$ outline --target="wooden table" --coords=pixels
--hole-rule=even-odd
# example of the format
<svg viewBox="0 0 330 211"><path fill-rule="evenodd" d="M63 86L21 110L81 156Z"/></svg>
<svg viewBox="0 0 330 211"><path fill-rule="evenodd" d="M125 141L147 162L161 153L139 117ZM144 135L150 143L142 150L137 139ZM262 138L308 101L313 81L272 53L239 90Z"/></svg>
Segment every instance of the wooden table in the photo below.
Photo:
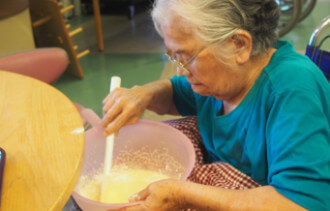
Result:
<svg viewBox="0 0 330 211"><path fill-rule="evenodd" d="M0 146L6 151L7 157L5 169L1 202L1 211L28 210L26 211L47 210L61 210L68 200L74 188L79 176L83 161L84 141L84 136L82 122L79 114L70 100L63 94L52 86L32 78L8 72L0 71Z"/></svg>

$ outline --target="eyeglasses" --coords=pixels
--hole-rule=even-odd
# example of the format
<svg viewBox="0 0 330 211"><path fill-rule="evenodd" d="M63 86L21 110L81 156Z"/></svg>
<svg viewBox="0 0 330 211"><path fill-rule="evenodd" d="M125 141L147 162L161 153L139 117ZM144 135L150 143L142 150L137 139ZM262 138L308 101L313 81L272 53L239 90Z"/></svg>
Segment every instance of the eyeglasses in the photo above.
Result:
<svg viewBox="0 0 330 211"><path fill-rule="evenodd" d="M190 73L190 70L187 69L186 66L193 62L196 58L205 48L205 47L200 50L192 57L186 62L184 64L179 61L172 51L169 51L165 54L172 63L181 69L188 73Z"/></svg>

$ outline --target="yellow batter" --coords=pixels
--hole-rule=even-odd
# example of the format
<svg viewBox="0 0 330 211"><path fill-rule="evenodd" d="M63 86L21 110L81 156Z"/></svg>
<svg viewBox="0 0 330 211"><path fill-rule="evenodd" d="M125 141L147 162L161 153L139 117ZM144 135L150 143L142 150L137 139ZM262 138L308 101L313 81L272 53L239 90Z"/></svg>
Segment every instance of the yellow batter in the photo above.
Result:
<svg viewBox="0 0 330 211"><path fill-rule="evenodd" d="M160 180L169 178L169 176L162 174L158 172L154 171L139 169L117 168L112 168L110 175L106 177L102 175L95 175L92 179L84 178L80 179L78 186L77 192L81 195L92 200L96 201L100 201L106 203L127 203L130 196L140 191L146 187L151 183ZM103 192L101 197L101 189L103 185Z"/></svg>

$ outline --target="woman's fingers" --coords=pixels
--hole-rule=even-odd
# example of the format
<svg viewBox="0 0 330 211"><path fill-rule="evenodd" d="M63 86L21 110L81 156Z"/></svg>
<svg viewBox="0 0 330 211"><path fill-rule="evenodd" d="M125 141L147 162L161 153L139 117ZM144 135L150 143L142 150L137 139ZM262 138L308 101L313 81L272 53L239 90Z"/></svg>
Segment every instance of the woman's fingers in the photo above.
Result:
<svg viewBox="0 0 330 211"><path fill-rule="evenodd" d="M128 199L130 203L141 201L140 197L138 193L137 193L133 194L133 195L128 198L130 199Z"/></svg>
<svg viewBox="0 0 330 211"><path fill-rule="evenodd" d="M102 100L103 105L107 103L109 101L111 93L109 93L103 100L103 102Z"/></svg>
<svg viewBox="0 0 330 211"><path fill-rule="evenodd" d="M105 102L104 101L103 108L103 115L105 115L108 111L114 104L115 103L115 99L111 99L111 97L112 96L108 95L109 96L109 100Z"/></svg>
<svg viewBox="0 0 330 211"><path fill-rule="evenodd" d="M105 127L111 122L115 120L117 117L117 116L121 115L121 114L123 110L124 109L122 105L120 105L120 102L116 101L117 102L113 102L111 108L107 110L106 109L106 113L104 113L103 122L102 120L102 125Z"/></svg>
<svg viewBox="0 0 330 211"><path fill-rule="evenodd" d="M107 95L107 96L103 101L103 112L104 114L107 113L107 112L113 105L116 101L117 99L120 95L121 91L124 88L116 88L116 89L112 91L112 92Z"/></svg>
<svg viewBox="0 0 330 211"><path fill-rule="evenodd" d="M133 195L129 197L129 202L136 202L145 200L150 194L150 192L148 188L148 187L144 189L137 193L136 193Z"/></svg>
<svg viewBox="0 0 330 211"><path fill-rule="evenodd" d="M141 206L135 207L144 210L181 210L182 204L182 199L178 199L178 190L182 188L182 181L180 181L169 179L164 180L160 180L150 184L144 189L137 193L133 195L129 198L129 202L142 202Z"/></svg>
<svg viewBox="0 0 330 211"><path fill-rule="evenodd" d="M124 126L129 124L133 124L137 122L141 116L147 105L150 99L150 96L146 94L147 90L138 87L130 89L121 88L117 88L108 95L103 101L103 115L104 115L102 123L103 127L105 127L104 136L114 133L118 133L119 129Z"/></svg>
<svg viewBox="0 0 330 211"><path fill-rule="evenodd" d="M122 115L124 114L120 114L112 120L111 121L107 121L107 123L105 123L105 127L104 134L106 136L115 133L115 135L117 135L120 128L124 126L125 125L125 121L123 121L123 119L127 119L129 118ZM120 121L119 119L120 117Z"/></svg>
<svg viewBox="0 0 330 211"><path fill-rule="evenodd" d="M119 211L145 211L149 209L147 209L142 205L138 204L139 205L135 205L129 206L119 209Z"/></svg>
<svg viewBox="0 0 330 211"><path fill-rule="evenodd" d="M139 117L135 115L131 112L131 109L125 109L127 110L123 110L119 115L118 113L117 117L108 124L107 125L105 129L104 134L105 136L109 135L113 133L118 134L120 128L127 125L131 124L135 124L139 119Z"/></svg>

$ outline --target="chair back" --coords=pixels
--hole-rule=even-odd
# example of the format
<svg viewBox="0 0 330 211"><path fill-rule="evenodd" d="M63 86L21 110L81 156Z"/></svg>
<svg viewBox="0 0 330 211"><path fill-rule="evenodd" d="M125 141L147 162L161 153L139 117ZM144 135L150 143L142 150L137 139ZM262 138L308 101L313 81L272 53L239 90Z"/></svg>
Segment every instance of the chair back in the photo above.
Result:
<svg viewBox="0 0 330 211"><path fill-rule="evenodd" d="M330 33L326 33L326 29L329 27L330 23L330 15L325 18L322 21L315 29L312 34L308 46L307 44L306 52L305 54L321 69L327 79L330 80L330 52L325 50L320 49L323 43L324 43L326 39L330 38Z"/></svg>

